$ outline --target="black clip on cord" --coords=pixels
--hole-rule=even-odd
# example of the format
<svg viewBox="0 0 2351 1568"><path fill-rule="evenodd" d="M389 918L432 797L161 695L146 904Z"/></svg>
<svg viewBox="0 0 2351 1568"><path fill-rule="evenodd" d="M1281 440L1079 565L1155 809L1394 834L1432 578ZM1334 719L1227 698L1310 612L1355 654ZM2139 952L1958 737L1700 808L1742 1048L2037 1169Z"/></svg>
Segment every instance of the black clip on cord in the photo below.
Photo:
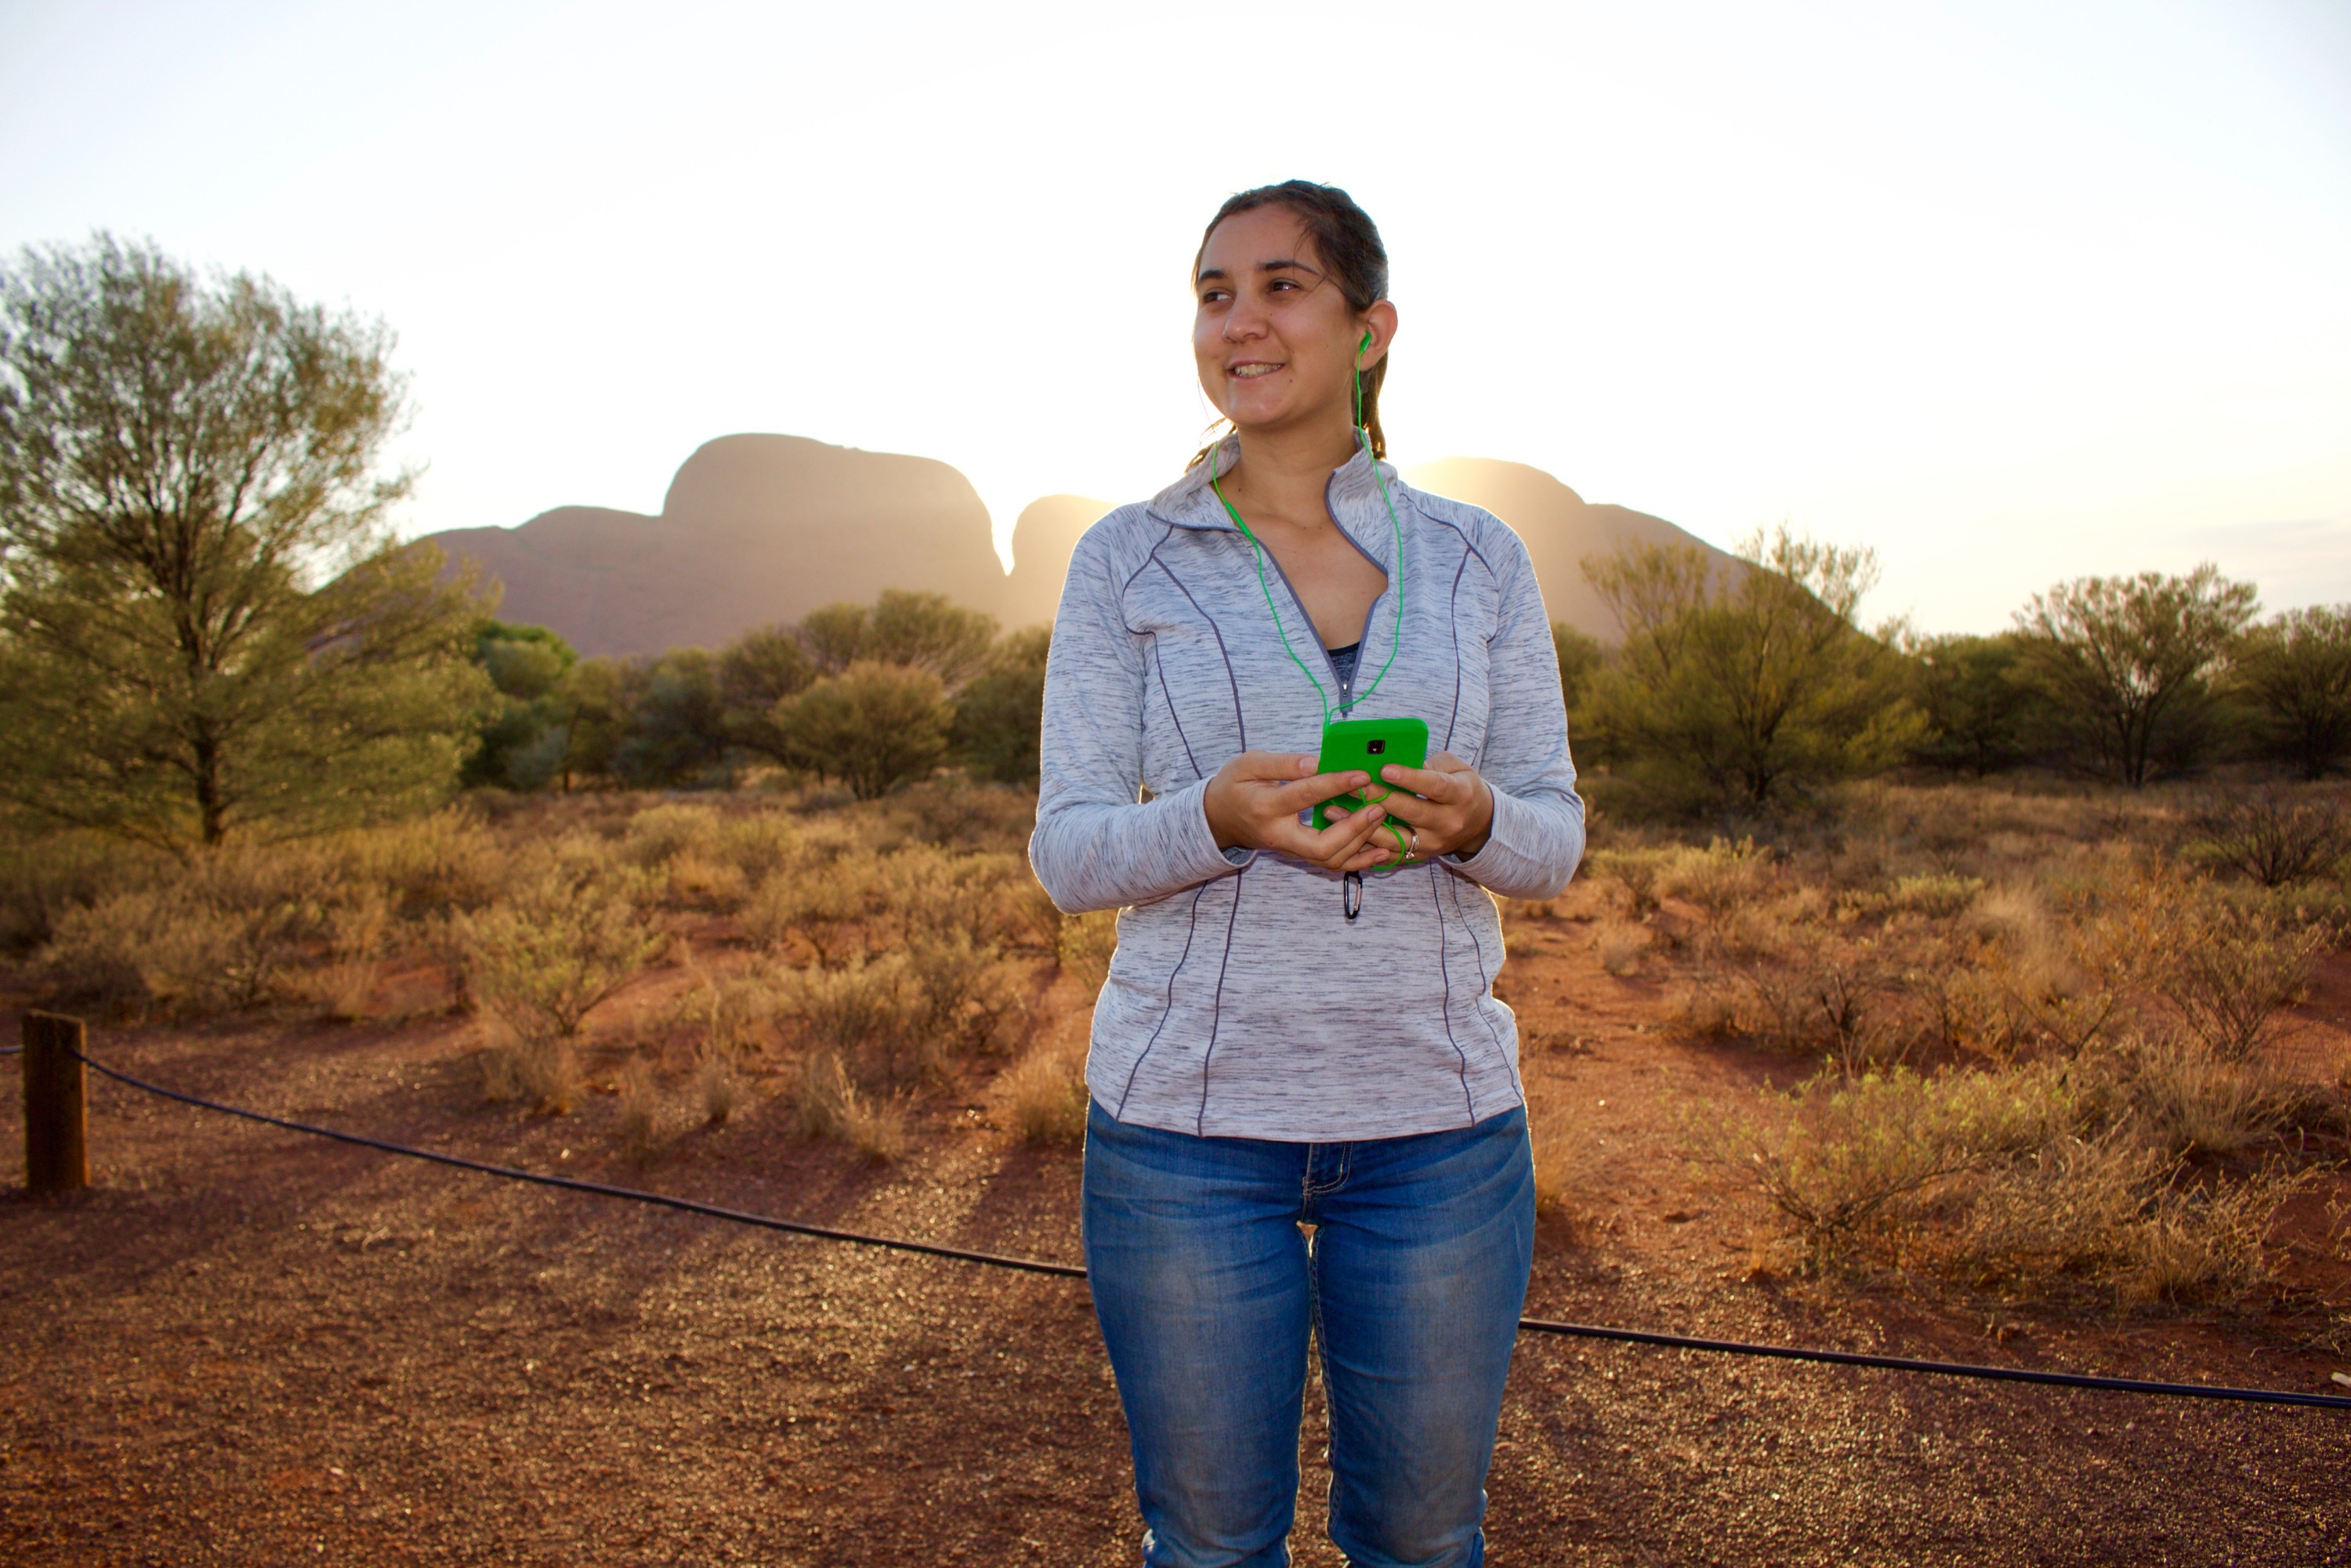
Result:
<svg viewBox="0 0 2351 1568"><path fill-rule="evenodd" d="M1357 918L1362 908L1364 885L1361 873L1348 872L1343 874L1343 911L1346 921L1352 925Z"/></svg>

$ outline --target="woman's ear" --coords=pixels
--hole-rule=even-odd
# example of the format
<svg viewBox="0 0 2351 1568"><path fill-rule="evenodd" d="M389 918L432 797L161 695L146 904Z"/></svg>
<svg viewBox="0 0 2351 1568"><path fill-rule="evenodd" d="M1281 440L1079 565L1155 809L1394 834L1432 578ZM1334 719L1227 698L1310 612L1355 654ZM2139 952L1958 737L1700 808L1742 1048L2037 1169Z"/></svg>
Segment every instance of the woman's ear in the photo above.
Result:
<svg viewBox="0 0 2351 1568"><path fill-rule="evenodd" d="M1374 304L1362 318L1363 336L1359 338L1355 361L1358 370L1367 371L1384 357L1395 335L1398 323L1397 313L1392 300L1381 299Z"/></svg>

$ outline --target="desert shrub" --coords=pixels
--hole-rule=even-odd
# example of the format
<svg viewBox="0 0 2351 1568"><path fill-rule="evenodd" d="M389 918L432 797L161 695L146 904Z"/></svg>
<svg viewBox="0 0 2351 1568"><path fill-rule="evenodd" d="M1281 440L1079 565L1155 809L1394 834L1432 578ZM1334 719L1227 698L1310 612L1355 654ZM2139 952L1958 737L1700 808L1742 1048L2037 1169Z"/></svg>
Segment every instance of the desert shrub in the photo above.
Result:
<svg viewBox="0 0 2351 1568"><path fill-rule="evenodd" d="M381 949L389 912L380 889L353 879L326 846L232 846L203 852L153 886L127 889L61 915L39 965L47 984L64 996L125 1008L156 1005L179 1017L248 1008L309 990L301 970L322 951L336 960L372 958Z"/></svg>
<svg viewBox="0 0 2351 1568"><path fill-rule="evenodd" d="M844 961L858 946L854 926L866 910L866 888L872 877L873 857L856 855L826 866L789 871L769 879L747 904L738 916L745 936L772 951L780 950L794 935L806 942L820 966L831 967Z"/></svg>
<svg viewBox="0 0 2351 1568"><path fill-rule="evenodd" d="M2111 1067L2117 1112L2131 1118L2137 1136L2170 1154L2233 1155L2269 1141L2292 1120L2303 1098L2303 1088L2266 1061L2222 1059L2191 1040L2133 1041Z"/></svg>
<svg viewBox="0 0 2351 1568"><path fill-rule="evenodd" d="M598 840L574 834L524 854L504 902L458 919L457 930L472 989L481 1001L526 1039L575 1036L587 1015L635 977L664 946L664 938L643 919L649 890L643 873L615 861Z"/></svg>
<svg viewBox="0 0 2351 1568"><path fill-rule="evenodd" d="M992 854L957 854L929 844L913 843L874 860L865 889L865 915L882 944L899 945L924 936L957 934L981 943L991 941L1001 924L1000 883L1027 873L1017 856Z"/></svg>
<svg viewBox="0 0 2351 1568"><path fill-rule="evenodd" d="M581 1082L577 1055L570 1040L559 1036L523 1036L506 1031L485 1045L479 1057L485 1097L494 1103L524 1100L544 1113L567 1114L577 1099Z"/></svg>
<svg viewBox="0 0 2351 1568"><path fill-rule="evenodd" d="M858 1086L835 1051L816 1050L802 1059L790 1082L787 1096L798 1127L803 1137L846 1142L863 1157L874 1163L887 1163L904 1155L906 1139L904 1108L898 1100L871 1094Z"/></svg>
<svg viewBox="0 0 2351 1568"><path fill-rule="evenodd" d="M2161 954L2154 985L2178 1013L2187 1030L2205 1048L2226 1061L2245 1061L2274 1040L2286 1022L2285 1011L2306 994L2313 962L2324 940L2316 930L2286 931L2265 918L2244 915L2210 900L2180 912Z"/></svg>
<svg viewBox="0 0 2351 1568"><path fill-rule="evenodd" d="M647 871L658 870L684 854L706 851L717 836L720 814L708 805L664 804L641 810L630 819L618 849L632 863Z"/></svg>
<svg viewBox="0 0 2351 1568"><path fill-rule="evenodd" d="M0 952L25 953L37 949L55 936L57 922L68 910L89 906L107 894L131 887L151 886L166 878L177 864L161 852L122 843L95 832L44 830L29 827L0 836Z"/></svg>
<svg viewBox="0 0 2351 1568"><path fill-rule="evenodd" d="M1600 850L1587 854L1583 868L1586 874L1610 881L1623 890L1630 917L1637 921L1645 918L1658 907L1660 881L1673 852L1658 850Z"/></svg>
<svg viewBox="0 0 2351 1568"><path fill-rule="evenodd" d="M39 967L44 985L59 999L128 1010L158 1004L169 1011L198 1011L230 1005L228 977L235 944L229 920L182 890L139 889L109 895L88 906L69 909L57 919L53 936L41 954Z"/></svg>
<svg viewBox="0 0 2351 1568"><path fill-rule="evenodd" d="M752 888L762 885L774 876L799 866L810 851L799 830L789 818L778 810L732 814L721 819L715 829L707 852L716 862L734 867Z"/></svg>
<svg viewBox="0 0 2351 1568"><path fill-rule="evenodd" d="M2093 1138L2066 1135L1971 1174L1940 1205L1955 1221L1949 1235L1922 1240L1918 1248L1945 1271L1978 1285L2026 1285L2066 1275L2115 1278L2132 1261L2132 1228L2170 1166L2163 1155L2117 1134Z"/></svg>
<svg viewBox="0 0 2351 1568"><path fill-rule="evenodd" d="M395 916L403 920L419 920L481 907L492 901L507 873L507 858L486 828L475 818L457 810L445 811L341 835L335 842L352 878L379 886L392 901Z"/></svg>
<svg viewBox="0 0 2351 1568"><path fill-rule="evenodd" d="M958 931L918 937L905 948L908 978L912 981L917 1009L913 1027L932 1040L965 1050L992 1051L1003 1045L1022 1017L1026 997L1019 972L992 946L974 943L967 933Z"/></svg>
<svg viewBox="0 0 2351 1568"><path fill-rule="evenodd" d="M2153 1189L2127 1232L2128 1263L2116 1282L2126 1301L2238 1304L2269 1284L2273 1275L2262 1250L2264 1235L2281 1206L2304 1185L2304 1177L2272 1169L2231 1184L2168 1185Z"/></svg>
<svg viewBox="0 0 2351 1568"><path fill-rule="evenodd" d="M2105 1039L2126 1019L2126 1008L2170 948L2175 886L2159 874L2129 877L2118 887L2076 896L2061 919L2037 890L2017 886L1991 887L1970 905L1962 922L1980 941L1978 958L1989 988L1978 1022L1976 1042L2000 1055L2037 1048L2072 1056Z"/></svg>
<svg viewBox="0 0 2351 1568"><path fill-rule="evenodd" d="M1733 843L1717 837L1703 849L1686 848L1672 853L1664 862L1658 886L1665 894L1680 898L1698 907L1712 924L1721 925L1736 908L1761 898L1769 885L1771 874L1770 856L1747 838Z"/></svg>
<svg viewBox="0 0 2351 1568"><path fill-rule="evenodd" d="M1780 1097L1762 1113L1730 1117L1706 1136L1705 1150L1728 1169L1741 1173L1797 1229L1815 1256L1826 1258L1860 1244L1895 1207L1907 1204L1939 1183L1991 1160L2045 1146L2072 1124L2076 1114L2072 1091L2054 1071L2025 1070L2009 1073L1949 1073L1928 1078L1904 1071L1852 1081L1818 1080Z"/></svg>
<svg viewBox="0 0 2351 1568"><path fill-rule="evenodd" d="M1906 1055L1911 1041L1890 1006L1899 992L1899 977L1879 951L1813 927L1795 925L1766 931L1762 923L1734 922L1755 955L1744 961L1718 967L1698 992L1709 998L1705 1013L1685 1007L1682 1017L1703 1033L1745 1034L1768 1046L1803 1053L1824 1052L1848 1074L1897 1062Z"/></svg>
<svg viewBox="0 0 2351 1568"><path fill-rule="evenodd" d="M2322 952L2351 946L2351 887L2341 883L2304 883L2266 889L2238 884L2220 889L2222 902L2247 919L2268 924L2284 932L2314 932Z"/></svg>
<svg viewBox="0 0 2351 1568"><path fill-rule="evenodd" d="M685 853L667 862L661 882L664 904L675 908L728 912L736 909L748 898L750 888L747 877L737 866L723 861L707 859L698 853Z"/></svg>
<svg viewBox="0 0 2351 1568"><path fill-rule="evenodd" d="M855 956L841 968L790 971L780 991L780 1009L812 1051L832 1056L863 1085L890 1092L908 1087L937 1073L944 1064L943 1042L922 1029L924 1000L905 954L893 952L875 959Z"/></svg>
<svg viewBox="0 0 2351 1568"><path fill-rule="evenodd" d="M2146 1062L2122 1066L2119 1098L2083 1091L2076 1073L2053 1063L1923 1078L1901 1072L1841 1084L1822 1081L1802 1087L1762 1113L1733 1118L1700 1134L1709 1154L1750 1184L1785 1218L1813 1263L1877 1261L1922 1270L1975 1286L2040 1291L2070 1286L2110 1291L2117 1301L2238 1303L2270 1279L2260 1244L2269 1219L2303 1178L2273 1169L2243 1179L2193 1179L2163 1140L2149 1141L2157 1113Z"/></svg>
<svg viewBox="0 0 2351 1568"><path fill-rule="evenodd" d="M2263 887L2277 887L2331 875L2351 853L2351 813L2335 794L2299 794L2273 787L2209 797L2192 815L2190 852L2236 871Z"/></svg>
<svg viewBox="0 0 2351 1568"><path fill-rule="evenodd" d="M1984 883L1979 878L1942 873L1930 873L1904 877L1896 882L1889 902L1893 909L1936 918L1953 917L1969 908L1984 890Z"/></svg>
<svg viewBox="0 0 2351 1568"><path fill-rule="evenodd" d="M1083 1141L1090 1097L1084 1078L1084 1046L1081 1040L1073 1045L1057 1042L1040 1046L1001 1077L999 1090L1010 1128L1023 1142L1044 1145L1077 1145Z"/></svg>
<svg viewBox="0 0 2351 1568"><path fill-rule="evenodd" d="M1009 882L999 894L999 925L1008 946L1052 956L1057 955L1063 915L1033 875Z"/></svg>
<svg viewBox="0 0 2351 1568"><path fill-rule="evenodd" d="M945 848L1017 853L1023 850L1036 822L1034 791L948 778L912 784L890 798L889 806L909 822L914 839Z"/></svg>
<svg viewBox="0 0 2351 1568"><path fill-rule="evenodd" d="M366 1017L381 976L392 930L392 909L389 901L376 888L360 888L350 901L327 911L326 959L298 978L298 988L318 1003L329 1021L355 1021Z"/></svg>
<svg viewBox="0 0 2351 1568"><path fill-rule="evenodd" d="M1099 911L1062 917L1054 952L1061 969L1075 977L1090 998L1101 991L1116 947L1116 912Z"/></svg>

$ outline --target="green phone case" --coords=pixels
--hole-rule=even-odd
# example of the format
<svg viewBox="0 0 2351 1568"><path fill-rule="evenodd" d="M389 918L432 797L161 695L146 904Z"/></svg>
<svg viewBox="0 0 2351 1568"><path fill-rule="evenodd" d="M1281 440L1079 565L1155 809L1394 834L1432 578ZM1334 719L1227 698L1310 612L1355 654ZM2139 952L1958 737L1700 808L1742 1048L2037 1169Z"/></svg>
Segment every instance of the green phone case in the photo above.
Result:
<svg viewBox="0 0 2351 1568"><path fill-rule="evenodd" d="M1323 727L1318 771L1327 773L1358 770L1368 772L1374 780L1373 800L1381 798L1378 791L1395 789L1379 781L1379 768L1391 763L1416 768L1426 767L1429 734L1426 722L1416 717L1334 720ZM1364 804L1364 796L1350 791L1314 808L1311 823L1318 831L1329 827L1328 807L1334 805L1350 812Z"/></svg>

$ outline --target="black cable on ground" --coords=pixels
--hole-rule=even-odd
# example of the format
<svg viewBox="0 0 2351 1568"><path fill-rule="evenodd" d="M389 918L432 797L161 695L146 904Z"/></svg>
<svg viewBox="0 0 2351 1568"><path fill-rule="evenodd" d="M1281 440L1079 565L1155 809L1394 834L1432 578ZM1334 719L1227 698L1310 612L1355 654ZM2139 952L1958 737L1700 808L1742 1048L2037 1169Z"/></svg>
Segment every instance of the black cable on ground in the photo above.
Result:
<svg viewBox="0 0 2351 1568"><path fill-rule="evenodd" d="M473 1160L278 1117L149 1083L76 1052L87 1065L117 1082L159 1097L276 1127L500 1178L646 1204L751 1227L1042 1275L1083 1280L1087 1275L1081 1266L943 1246L810 1224L636 1189ZM2351 1410L2351 1397L2278 1390L2148 1381L1724 1340L1521 1317L1520 1332L1708 1353L1875 1368L1917 1374L2196 1399Z"/></svg>

